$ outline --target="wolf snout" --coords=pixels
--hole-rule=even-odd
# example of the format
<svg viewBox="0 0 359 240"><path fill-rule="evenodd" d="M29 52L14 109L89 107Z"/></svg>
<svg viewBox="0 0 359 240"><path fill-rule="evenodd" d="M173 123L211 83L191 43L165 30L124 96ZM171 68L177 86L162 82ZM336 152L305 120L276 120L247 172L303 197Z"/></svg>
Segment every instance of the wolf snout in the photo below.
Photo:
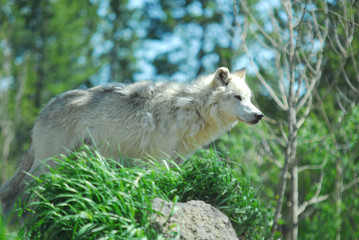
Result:
<svg viewBox="0 0 359 240"><path fill-rule="evenodd" d="M256 120L259 121L264 117L263 113L255 113L254 115Z"/></svg>
<svg viewBox="0 0 359 240"><path fill-rule="evenodd" d="M263 113L259 112L260 113L255 113L254 116L255 120L254 118L254 121L250 122L253 124L257 124L264 116Z"/></svg>

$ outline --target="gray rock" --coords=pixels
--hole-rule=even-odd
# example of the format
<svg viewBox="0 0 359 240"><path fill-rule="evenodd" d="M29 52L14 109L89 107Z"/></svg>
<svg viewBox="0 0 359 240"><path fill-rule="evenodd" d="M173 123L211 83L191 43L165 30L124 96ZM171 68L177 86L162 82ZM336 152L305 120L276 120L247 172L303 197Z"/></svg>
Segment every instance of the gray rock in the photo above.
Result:
<svg viewBox="0 0 359 240"><path fill-rule="evenodd" d="M219 239L227 240L238 239L234 230L227 216L212 206L202 201L197 201L193 200L185 203L177 203L173 210L173 203L165 201L156 197L153 202L152 208L156 211L160 212L161 214L157 213L152 216L152 225L157 231L163 233L164 238L174 238L186 240L194 240L192 239L201 240L221 240ZM180 235L176 237L176 232Z"/></svg>

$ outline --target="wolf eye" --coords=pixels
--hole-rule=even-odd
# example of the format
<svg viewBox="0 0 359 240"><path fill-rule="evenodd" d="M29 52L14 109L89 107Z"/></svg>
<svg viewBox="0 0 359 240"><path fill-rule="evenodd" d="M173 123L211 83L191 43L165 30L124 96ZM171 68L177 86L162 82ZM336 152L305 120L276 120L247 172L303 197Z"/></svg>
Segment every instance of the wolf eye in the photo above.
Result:
<svg viewBox="0 0 359 240"><path fill-rule="evenodd" d="M243 98L239 95L235 95L234 97L241 101L242 99Z"/></svg>

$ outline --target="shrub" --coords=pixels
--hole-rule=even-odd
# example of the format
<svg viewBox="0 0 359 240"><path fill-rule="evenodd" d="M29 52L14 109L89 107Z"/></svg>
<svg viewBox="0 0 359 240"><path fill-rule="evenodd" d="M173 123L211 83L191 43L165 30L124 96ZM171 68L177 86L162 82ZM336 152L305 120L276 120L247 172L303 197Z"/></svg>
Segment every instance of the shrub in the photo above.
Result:
<svg viewBox="0 0 359 240"><path fill-rule="evenodd" d="M160 188L165 191L166 196L171 199L178 195L180 202L185 202L191 200L201 200L210 204L220 210L228 216L238 236L246 237L250 239L264 237L269 228L269 213L261 203L256 198L254 189L250 186L243 170L241 173L245 176L241 176L220 158L218 153L212 150L206 150L199 152L186 161L178 170L180 171L177 181L173 181L172 187L168 185L167 177L163 175L162 184Z"/></svg>
<svg viewBox="0 0 359 240"><path fill-rule="evenodd" d="M151 209L151 200L158 195L165 198L150 177L146 177L152 170L129 168L124 168L117 162L103 158L100 154L85 147L82 151L76 152L67 158L54 160L58 162L58 167L36 179L36 183L29 190L33 199L27 204L27 209L34 213L25 226L23 234L34 239L123 239L148 237L152 240L159 235L150 227L148 219Z"/></svg>
<svg viewBox="0 0 359 240"><path fill-rule="evenodd" d="M255 198L254 190L250 187L245 178L239 177L228 165L221 161L217 154L213 151L203 151L188 160L180 167L172 163L172 168L165 164L149 160L146 168L131 167L127 168L112 160L106 159L97 152L85 146L81 150L72 154L68 158L53 159L59 163L57 167L35 179L34 184L29 188L30 200L26 205L26 211L32 212L21 233L25 238L34 239L131 239L136 238L161 239L162 235L153 229L149 221L149 217L153 211L151 207L152 200L157 197L167 200L179 201L202 200L218 208L228 216L239 236L250 237L263 235L266 224L264 210Z"/></svg>

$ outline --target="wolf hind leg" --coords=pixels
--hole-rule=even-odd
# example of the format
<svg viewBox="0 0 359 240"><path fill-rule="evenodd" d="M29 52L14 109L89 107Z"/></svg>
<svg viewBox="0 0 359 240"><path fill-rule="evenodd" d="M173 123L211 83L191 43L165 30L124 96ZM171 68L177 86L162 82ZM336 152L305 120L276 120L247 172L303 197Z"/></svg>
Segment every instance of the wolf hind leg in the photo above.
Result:
<svg viewBox="0 0 359 240"><path fill-rule="evenodd" d="M12 210L18 198L23 191L25 183L24 182L24 178L28 175L25 173L30 170L34 162L34 152L32 146L25 154L14 176L6 183L0 187L0 199L2 202L3 212L6 217Z"/></svg>

